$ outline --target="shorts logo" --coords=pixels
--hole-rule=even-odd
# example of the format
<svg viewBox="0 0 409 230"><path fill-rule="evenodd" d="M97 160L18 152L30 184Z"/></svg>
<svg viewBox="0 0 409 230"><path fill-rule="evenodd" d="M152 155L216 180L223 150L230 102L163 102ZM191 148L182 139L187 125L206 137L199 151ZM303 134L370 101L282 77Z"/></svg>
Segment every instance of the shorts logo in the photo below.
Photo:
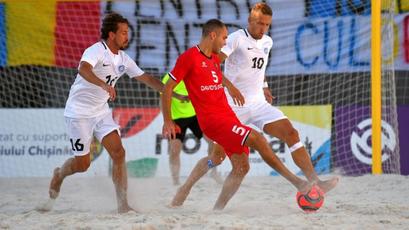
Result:
<svg viewBox="0 0 409 230"><path fill-rule="evenodd" d="M371 119L368 118L360 122L357 126L358 130L353 131L351 135L350 144L353 155L360 161L365 164L372 165L372 148L369 144L372 136ZM382 142L382 162L386 161L390 156L387 152L395 151L396 143L396 136L393 129L391 125L386 122L382 120L382 132L381 136Z"/></svg>

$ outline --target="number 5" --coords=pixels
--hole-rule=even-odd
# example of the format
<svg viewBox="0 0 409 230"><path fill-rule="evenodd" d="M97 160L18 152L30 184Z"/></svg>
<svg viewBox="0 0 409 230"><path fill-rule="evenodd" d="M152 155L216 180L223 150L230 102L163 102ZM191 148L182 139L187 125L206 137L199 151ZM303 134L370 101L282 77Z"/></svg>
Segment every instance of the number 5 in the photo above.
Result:
<svg viewBox="0 0 409 230"><path fill-rule="evenodd" d="M211 71L213 79L214 82L217 83L218 83L218 77L216 72L215 71Z"/></svg>
<svg viewBox="0 0 409 230"><path fill-rule="evenodd" d="M241 136L243 136L244 135L246 130L244 130L246 129L242 127L238 127L237 125L234 125L232 129L233 132L240 135Z"/></svg>

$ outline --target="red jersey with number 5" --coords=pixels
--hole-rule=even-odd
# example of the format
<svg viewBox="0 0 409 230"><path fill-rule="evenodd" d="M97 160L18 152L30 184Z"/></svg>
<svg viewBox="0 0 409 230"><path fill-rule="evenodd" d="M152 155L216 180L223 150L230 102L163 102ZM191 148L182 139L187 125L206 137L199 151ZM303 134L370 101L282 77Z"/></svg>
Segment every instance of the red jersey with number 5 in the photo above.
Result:
<svg viewBox="0 0 409 230"><path fill-rule="evenodd" d="M210 57L208 57L196 46L189 49L181 55L179 57L174 68L170 73L171 78L177 82L184 81L187 89L190 100L191 100L197 114L210 113L217 113L224 112L231 107L229 107L222 83L222 73L220 67L220 61L215 53Z"/></svg>
<svg viewBox="0 0 409 230"><path fill-rule="evenodd" d="M210 138L224 147L227 152L239 153L244 152L243 147L244 142L250 132L251 128L241 124L229 105L226 97L222 83L222 74L220 66L220 61L215 53L210 57L207 56L196 46L189 49L179 56L174 68L169 74L171 78L177 82L184 81L187 89L189 97L195 109L200 126L204 133Z"/></svg>

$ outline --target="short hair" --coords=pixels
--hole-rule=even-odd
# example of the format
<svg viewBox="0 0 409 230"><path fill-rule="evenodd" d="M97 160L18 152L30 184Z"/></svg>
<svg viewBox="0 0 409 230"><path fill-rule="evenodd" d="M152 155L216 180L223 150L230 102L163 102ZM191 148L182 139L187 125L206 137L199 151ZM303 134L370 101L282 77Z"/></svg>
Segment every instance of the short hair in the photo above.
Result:
<svg viewBox="0 0 409 230"><path fill-rule="evenodd" d="M129 24L128 20L121 15L117 13L113 12L114 13L107 14L105 17L102 22L101 31L101 39L102 39L106 40L109 36L109 32L113 32L116 33L118 29L118 24L121 23L126 23L128 26Z"/></svg>
<svg viewBox="0 0 409 230"><path fill-rule="evenodd" d="M252 8L250 12L250 16L251 15L256 12L259 12L263 14L263 15L267 15L271 16L273 15L272 8L271 10L270 6L263 2L258 2L260 3L256 3Z"/></svg>
<svg viewBox="0 0 409 230"><path fill-rule="evenodd" d="M210 19L203 25L202 32L202 37L206 37L207 36L212 32L218 29L220 29L226 27L224 23L221 21L217 19Z"/></svg>

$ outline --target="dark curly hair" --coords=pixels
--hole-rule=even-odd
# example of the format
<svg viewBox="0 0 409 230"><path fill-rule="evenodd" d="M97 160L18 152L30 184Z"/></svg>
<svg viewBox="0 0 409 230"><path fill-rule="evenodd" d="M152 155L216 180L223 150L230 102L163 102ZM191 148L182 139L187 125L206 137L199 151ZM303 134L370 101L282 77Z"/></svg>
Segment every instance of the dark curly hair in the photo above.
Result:
<svg viewBox="0 0 409 230"><path fill-rule="evenodd" d="M129 24L128 20L121 15L117 13L111 13L107 15L106 15L102 22L101 31L101 39L102 39L106 40L109 36L109 32L113 32L115 33L118 29L118 24L121 23L126 23L128 26Z"/></svg>

